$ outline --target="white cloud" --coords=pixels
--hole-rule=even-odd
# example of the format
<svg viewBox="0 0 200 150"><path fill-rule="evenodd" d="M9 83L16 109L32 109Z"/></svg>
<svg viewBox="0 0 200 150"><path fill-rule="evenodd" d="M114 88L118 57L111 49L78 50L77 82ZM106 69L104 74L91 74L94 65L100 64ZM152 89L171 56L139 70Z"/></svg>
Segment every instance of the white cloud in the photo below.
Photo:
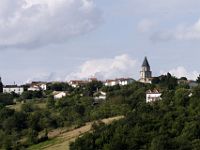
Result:
<svg viewBox="0 0 200 150"><path fill-rule="evenodd" d="M71 73L66 76L66 72L59 72L55 73L55 72L52 73L36 71L30 75L30 76L25 82L25 83L29 83L33 81L67 81L75 79L87 79L90 77L96 77L101 80L111 79L115 78L126 77L137 77L138 75L138 65L137 61L133 59L129 56L125 54L121 55L120 55L113 58L94 59L86 61L79 66L76 71L75 71Z"/></svg>
<svg viewBox="0 0 200 150"><path fill-rule="evenodd" d="M191 25L185 26L187 25L181 25L183 24L178 25L175 29L163 31L155 33L153 35L151 39L156 40L154 41L160 40L164 40L162 41L169 40L200 40L200 18L198 21Z"/></svg>
<svg viewBox="0 0 200 150"><path fill-rule="evenodd" d="M174 36L175 36L176 39L183 40L191 40L200 39L200 18L197 22L190 26L186 27L182 26L184 27L179 27L176 32Z"/></svg>
<svg viewBox="0 0 200 150"><path fill-rule="evenodd" d="M47 81L45 82L52 81L62 81L61 75L60 77L57 73L48 73L42 72L44 73L38 73L34 74L25 81L25 83L31 83L33 81Z"/></svg>
<svg viewBox="0 0 200 150"><path fill-rule="evenodd" d="M72 73L66 77L66 80L77 79L86 79L90 77L97 77L97 78L102 80L115 78L120 77L132 77L138 73L136 72L138 72L136 68L137 66L137 61L133 59L129 56L125 54L111 58L97 59L89 60L87 61L82 64L76 72Z"/></svg>
<svg viewBox="0 0 200 150"><path fill-rule="evenodd" d="M177 78L186 77L189 79L196 80L199 75L198 71L191 71L191 72L185 69L184 67L180 66L174 69L172 69L168 71L170 73L174 76L179 77ZM166 71L161 71L161 74L166 74L167 72Z"/></svg>
<svg viewBox="0 0 200 150"><path fill-rule="evenodd" d="M76 36L82 35L95 29L100 24L102 20L100 11L96 7L93 0L13 0L0 0L0 46L5 48L10 47L37 47L45 45L58 43L60 42L64 42Z"/></svg>
<svg viewBox="0 0 200 150"><path fill-rule="evenodd" d="M198 11L199 13L199 8L200 2L197 0L162 0L164 1L158 0L126 0L128 4L127 4L129 9L127 9L133 11L131 12L136 12L149 15L149 14L154 13L161 13L159 14L160 16L162 12L163 13L177 15L177 13L189 13Z"/></svg>
<svg viewBox="0 0 200 150"><path fill-rule="evenodd" d="M138 24L138 31L142 32L146 32L151 31L153 27L155 27L157 23L153 20L148 19L145 19L141 20Z"/></svg>

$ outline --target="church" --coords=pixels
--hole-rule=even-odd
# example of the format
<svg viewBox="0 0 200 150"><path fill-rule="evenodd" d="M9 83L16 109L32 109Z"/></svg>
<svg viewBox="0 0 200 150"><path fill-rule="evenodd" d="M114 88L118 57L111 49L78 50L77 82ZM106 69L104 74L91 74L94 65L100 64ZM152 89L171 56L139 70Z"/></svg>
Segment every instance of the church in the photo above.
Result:
<svg viewBox="0 0 200 150"><path fill-rule="evenodd" d="M146 83L151 83L153 78L152 77L152 73L149 63L147 59L147 57L145 57L142 65L142 68L140 72L140 77L139 82Z"/></svg>

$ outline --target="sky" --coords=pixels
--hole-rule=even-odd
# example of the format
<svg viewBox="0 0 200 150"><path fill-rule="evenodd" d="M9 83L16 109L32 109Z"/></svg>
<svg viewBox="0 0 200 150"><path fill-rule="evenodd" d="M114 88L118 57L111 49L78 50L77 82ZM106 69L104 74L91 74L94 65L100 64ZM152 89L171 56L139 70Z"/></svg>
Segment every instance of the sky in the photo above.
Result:
<svg viewBox="0 0 200 150"><path fill-rule="evenodd" d="M67 81L73 79L86 79L89 77L96 77L102 80L123 77L131 77L135 79L139 79L139 73L142 62L147 55L154 77L169 72L178 77L185 76L190 79L196 79L200 72L199 63L198 63L200 52L200 0L169 0L165 1L155 0L14 0L0 0L0 74L4 84L13 84L14 82L20 84L33 81Z"/></svg>

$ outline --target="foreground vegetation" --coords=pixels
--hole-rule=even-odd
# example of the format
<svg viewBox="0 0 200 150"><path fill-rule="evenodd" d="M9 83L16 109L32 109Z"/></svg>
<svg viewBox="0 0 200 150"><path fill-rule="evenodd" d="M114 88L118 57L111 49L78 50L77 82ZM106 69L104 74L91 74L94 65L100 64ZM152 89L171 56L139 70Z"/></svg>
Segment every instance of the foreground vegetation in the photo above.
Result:
<svg viewBox="0 0 200 150"><path fill-rule="evenodd" d="M70 91L70 95L58 100L54 100L52 96L47 94L48 92L44 93L36 98L35 96L31 99L27 99L24 101L22 97L28 93L21 94L23 96L17 97L17 101L23 102L20 107L10 106L10 102L7 107L3 100L0 109L0 139L2 139L0 142L0 147L6 149L26 149L32 145L34 145L49 140L49 132L56 129L61 128L74 126L72 127L79 127L90 121L97 120L114 116L121 115L125 115L131 112L132 106L135 102L131 98L137 99L139 102L145 95L145 91L148 89L145 85L138 83L123 87L118 86L109 88L102 86L102 83L97 82L93 82L88 84L83 87L77 88ZM93 94L98 90L96 89L101 89L107 92L107 100L94 105Z"/></svg>
<svg viewBox="0 0 200 150"><path fill-rule="evenodd" d="M200 86L192 89L184 82L178 85L178 79L168 74L167 75L158 77L153 80L153 84L144 84L136 82L126 86L121 86L107 87L103 86L101 82L92 82L84 85L78 88L72 88L65 84L50 85L48 90L44 92L24 92L21 96L12 94L8 95L0 94L0 140L0 148L5 149L23 150L24 149L38 149L44 146L51 144L55 145L61 142L69 142L69 140L51 137L51 132L62 128L65 129L78 128L85 125L85 123L100 119L123 115L125 118L112 124L108 125L102 123L92 124L93 131L83 135L70 144L70 149L75 150L93 150L97 149L110 150L116 150L121 149L125 150L142 149L156 150L178 149L200 149L200 143ZM148 105L145 100L146 90L158 88L162 93L162 100ZM63 98L58 100L54 100L51 94L55 89L60 90L68 91L70 94ZM94 104L94 92L101 90L107 93L107 99ZM18 105L9 105L15 103L16 101ZM181 80L187 80L185 77ZM79 133L76 137L80 135Z"/></svg>
<svg viewBox="0 0 200 150"><path fill-rule="evenodd" d="M163 82L158 82L155 86L163 90L162 99L163 100L152 103L135 102L135 106L128 115L124 119L114 123L110 125L99 125L93 133L89 133L79 138L73 143L71 145L71 150L100 150L98 149L107 150L136 150L140 149L155 150L170 150L174 149L185 150L192 150L190 149L199 150L200 148L200 86L189 90L189 87L185 85L177 85L174 79L170 79L171 83L168 81L169 84L164 85Z"/></svg>
<svg viewBox="0 0 200 150"><path fill-rule="evenodd" d="M114 121L119 120L123 118L123 116L116 116L118 117L113 117L105 119L99 120L100 121L85 123L87 124L79 128L72 129L68 131L64 132L66 131L61 132L59 135L57 135L53 138L49 140L32 146L27 149L30 150L69 150L69 147L70 143L80 136L81 136L88 132L93 130L93 127L95 127L95 125L102 124L109 124L113 122Z"/></svg>

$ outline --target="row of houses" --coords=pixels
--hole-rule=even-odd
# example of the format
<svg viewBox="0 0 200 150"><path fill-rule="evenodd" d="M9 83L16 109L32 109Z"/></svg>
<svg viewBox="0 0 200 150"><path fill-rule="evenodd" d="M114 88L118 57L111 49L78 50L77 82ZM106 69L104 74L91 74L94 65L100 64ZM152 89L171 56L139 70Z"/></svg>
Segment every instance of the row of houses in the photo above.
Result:
<svg viewBox="0 0 200 150"><path fill-rule="evenodd" d="M162 97L162 93L157 89L152 89L154 90L148 90L146 93L146 101L147 103L151 103L157 101L162 100L161 95ZM3 90L4 93L9 93L13 92L17 94L22 94L24 91L24 87L15 85L16 86L12 85L8 85L4 87ZM107 96L107 93L102 91L96 91L98 92L94 93L93 98L94 96L94 100L97 104L99 101L106 100ZM54 96L54 99L59 99L71 94L66 91L55 91L51 94ZM30 90L36 91L41 90L45 90L47 89L46 86L42 85L41 83L39 84L34 83L33 85L34 87L36 89L32 89L33 87L27 88ZM197 85L193 82L192 82L193 84L191 85L195 86ZM40 88L38 88L39 85ZM179 83L180 84L183 82ZM114 85L113 83L112 85ZM36 87L37 84L37 88ZM43 87L40 87L41 86Z"/></svg>
<svg viewBox="0 0 200 150"><path fill-rule="evenodd" d="M118 79L110 80L106 80L104 83L105 86L110 86L121 85L122 86L130 84L134 82L135 82L135 80L131 78L120 78Z"/></svg>
<svg viewBox="0 0 200 150"><path fill-rule="evenodd" d="M116 79L111 79L104 81L100 81L106 86L113 86L120 85L122 86L130 84L134 82L135 82L135 80L131 78L118 78ZM99 81L95 78L91 78L87 80L73 80L69 81L69 85L70 85L75 88L93 81Z"/></svg>
<svg viewBox="0 0 200 150"><path fill-rule="evenodd" d="M27 91L46 91L47 89L47 82L31 82L33 83L23 85L21 86L15 85L17 84L11 85L5 85L3 88L3 93L11 93L13 92L20 95L25 91L25 87L27 87ZM131 78L118 78L120 79L108 80L102 83L106 86L111 86L120 85L122 86L130 84L134 82L135 80ZM75 88L80 87L82 85L89 83L89 82L98 81L96 78L90 78L87 80L72 80L68 82L69 85Z"/></svg>
<svg viewBox="0 0 200 150"><path fill-rule="evenodd" d="M26 89L29 91L43 91L47 90L47 83L45 82L32 82L32 83L24 85L19 86L15 84L13 85L7 85L3 86L3 93L11 93L13 92L20 95L25 91L25 87L29 87Z"/></svg>
<svg viewBox="0 0 200 150"><path fill-rule="evenodd" d="M3 87L3 93L13 93L13 92L20 95L25 91L25 87L29 87L27 89L27 91L46 91L47 89L47 83L43 82L32 82L31 84L27 84L22 86L14 85L7 85ZM70 94L66 91L54 91L52 94L54 98L55 99L59 99L64 97Z"/></svg>

